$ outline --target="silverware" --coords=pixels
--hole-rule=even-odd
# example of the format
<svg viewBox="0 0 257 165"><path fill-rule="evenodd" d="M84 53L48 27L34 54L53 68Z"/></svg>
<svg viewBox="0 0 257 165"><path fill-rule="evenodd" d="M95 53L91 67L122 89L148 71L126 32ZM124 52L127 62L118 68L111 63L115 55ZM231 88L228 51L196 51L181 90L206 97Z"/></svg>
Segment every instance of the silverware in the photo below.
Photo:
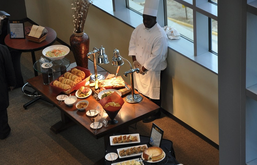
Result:
<svg viewBox="0 0 257 165"><path fill-rule="evenodd" d="M113 161L112 154L113 153L109 153L111 160L112 161Z"/></svg>
<svg viewBox="0 0 257 165"><path fill-rule="evenodd" d="M139 158L139 163L142 165L144 165L143 162L142 158Z"/></svg>

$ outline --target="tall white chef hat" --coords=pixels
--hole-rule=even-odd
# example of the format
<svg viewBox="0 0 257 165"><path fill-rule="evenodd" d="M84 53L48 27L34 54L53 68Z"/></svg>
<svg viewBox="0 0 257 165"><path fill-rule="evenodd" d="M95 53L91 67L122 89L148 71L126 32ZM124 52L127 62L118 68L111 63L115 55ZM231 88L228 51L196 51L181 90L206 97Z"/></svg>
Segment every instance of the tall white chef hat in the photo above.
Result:
<svg viewBox="0 0 257 165"><path fill-rule="evenodd" d="M145 0L145 2L143 14L152 16L156 17L157 15L159 3L159 0Z"/></svg>

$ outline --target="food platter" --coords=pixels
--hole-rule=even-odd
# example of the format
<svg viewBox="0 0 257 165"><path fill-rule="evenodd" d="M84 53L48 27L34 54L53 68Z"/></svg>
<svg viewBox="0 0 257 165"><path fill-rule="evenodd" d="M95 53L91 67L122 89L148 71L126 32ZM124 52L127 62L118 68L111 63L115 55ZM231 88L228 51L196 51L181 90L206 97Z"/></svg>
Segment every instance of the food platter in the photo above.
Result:
<svg viewBox="0 0 257 165"><path fill-rule="evenodd" d="M102 97L102 95L106 93L110 93L115 92L119 94L121 97L122 95L122 94L119 90L113 89L105 89L107 90L102 90L104 91L99 92L98 97L101 101Z"/></svg>
<svg viewBox="0 0 257 165"><path fill-rule="evenodd" d="M110 136L110 144L111 146L122 145L129 144L140 143L140 137L138 133L134 134L130 134L122 135ZM124 142L122 140L122 143L118 143L120 142L116 143L114 142L115 138L123 138L124 140L124 136L128 137L128 136L136 138L134 139L136 140Z"/></svg>
<svg viewBox="0 0 257 165"><path fill-rule="evenodd" d="M77 98L81 99L89 97L92 93L92 92L91 88L88 93L86 95L82 96L79 95L79 90L77 90L75 94Z"/></svg>
<svg viewBox="0 0 257 165"><path fill-rule="evenodd" d="M117 151L119 158L125 158L137 156L142 155L143 151L149 147L146 144L143 144L139 145L133 146L122 148L117 149ZM125 152L125 156L124 154Z"/></svg>
<svg viewBox="0 0 257 165"><path fill-rule="evenodd" d="M143 161L141 160L143 159L137 158L133 159L132 159L124 161L113 163L110 165L119 165L123 164L121 165L125 164L126 165L127 162L134 165L134 164L137 165L144 165Z"/></svg>

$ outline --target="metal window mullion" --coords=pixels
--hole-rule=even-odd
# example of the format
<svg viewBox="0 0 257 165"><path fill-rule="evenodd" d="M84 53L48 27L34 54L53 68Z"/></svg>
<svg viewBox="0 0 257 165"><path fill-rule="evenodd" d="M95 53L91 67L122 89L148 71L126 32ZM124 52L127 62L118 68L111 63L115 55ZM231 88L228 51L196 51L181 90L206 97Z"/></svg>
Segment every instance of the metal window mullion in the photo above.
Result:
<svg viewBox="0 0 257 165"><path fill-rule="evenodd" d="M209 36L208 31L208 17L202 14L195 11L194 12L194 56L195 56L209 52L208 51L209 42L208 40Z"/></svg>
<svg viewBox="0 0 257 165"><path fill-rule="evenodd" d="M211 52L213 52L212 45L212 19L210 18L208 18L208 44L209 42L208 50Z"/></svg>
<svg viewBox="0 0 257 165"><path fill-rule="evenodd" d="M119 10L126 9L126 0L112 0L113 6L113 11L118 11Z"/></svg>

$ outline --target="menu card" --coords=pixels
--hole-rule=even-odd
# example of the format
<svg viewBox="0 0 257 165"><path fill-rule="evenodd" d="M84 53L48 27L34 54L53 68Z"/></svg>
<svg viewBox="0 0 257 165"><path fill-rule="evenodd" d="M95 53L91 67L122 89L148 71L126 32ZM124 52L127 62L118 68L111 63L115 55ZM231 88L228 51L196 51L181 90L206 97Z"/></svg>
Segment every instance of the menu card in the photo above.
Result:
<svg viewBox="0 0 257 165"><path fill-rule="evenodd" d="M149 143L151 146L155 146L160 147L160 146L162 139L164 131L155 124L153 122L152 126L150 138Z"/></svg>
<svg viewBox="0 0 257 165"><path fill-rule="evenodd" d="M21 21L11 21L9 22L10 38L25 38L24 29L24 23Z"/></svg>

